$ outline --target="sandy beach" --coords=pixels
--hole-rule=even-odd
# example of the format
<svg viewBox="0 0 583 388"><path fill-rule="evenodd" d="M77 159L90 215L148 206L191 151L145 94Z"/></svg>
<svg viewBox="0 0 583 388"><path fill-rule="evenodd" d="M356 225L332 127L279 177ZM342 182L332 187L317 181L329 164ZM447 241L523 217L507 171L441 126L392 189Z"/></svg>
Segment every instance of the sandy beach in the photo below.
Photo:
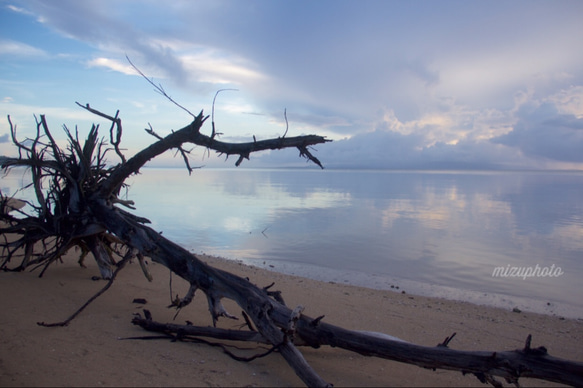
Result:
<svg viewBox="0 0 583 388"><path fill-rule="evenodd" d="M37 321L52 322L64 320L104 285L104 281L92 281L91 277L99 273L91 258L86 259L87 268L79 268L74 250L70 252L64 262L52 266L41 279L38 271L20 273L0 272L0 386L303 386L302 382L279 355L275 354L246 363L233 360L219 348L203 344L172 342L166 339L132 340L122 338L153 335L131 324L132 315L148 308L156 321L171 323L176 311L166 308L170 304L169 270L152 262L149 266L155 280L147 282L136 261L122 270L112 287L91 305L67 327L53 328L39 327ZM449 347L456 349L501 351L522 348L528 333L533 335L532 347L546 346L551 355L583 362L583 321L479 306L466 303L315 281L250 267L237 262L204 255L203 260L212 265L250 279L261 287L275 282L274 288L280 290L289 306L304 305L307 316L325 315L325 321L351 329L383 332L420 345L434 346L453 333L458 333ZM362 356L339 349L324 347L320 349L301 348L307 360L323 378L337 386L485 386L474 377L448 371L432 371L396 362ZM205 326L212 324L204 294L198 293L191 305L182 310L174 322L191 321L194 325ZM183 296L188 287L185 280L172 276L172 293ZM521 379L523 386L556 386L545 381ZM219 327L238 328L240 321L220 319ZM263 351L255 349L233 349L237 354L248 356ZM240 309L227 301L226 306L231 313L239 315ZM132 303L137 298L147 299L146 306Z"/></svg>

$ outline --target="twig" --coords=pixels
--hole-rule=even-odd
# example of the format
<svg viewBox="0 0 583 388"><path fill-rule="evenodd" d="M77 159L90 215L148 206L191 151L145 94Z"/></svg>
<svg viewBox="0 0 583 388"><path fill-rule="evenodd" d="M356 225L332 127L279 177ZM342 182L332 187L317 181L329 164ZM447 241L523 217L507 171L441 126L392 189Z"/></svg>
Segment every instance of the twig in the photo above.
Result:
<svg viewBox="0 0 583 388"><path fill-rule="evenodd" d="M133 257L132 250L130 249L124 258L119 262L116 270L114 271L112 276L104 287L93 296L74 313L70 317L63 321L54 323L37 322L37 325L47 327L61 327L66 326L84 310L88 306L96 299L109 289L113 283L118 273L124 268L126 263Z"/></svg>
<svg viewBox="0 0 583 388"><path fill-rule="evenodd" d="M454 332L451 336L446 337L443 342L438 344L437 346L444 347L448 347L448 346L451 341L456 335L458 333Z"/></svg>
<svg viewBox="0 0 583 388"><path fill-rule="evenodd" d="M116 153L121 159L124 164L126 159L119 147L121 141L122 133L122 129L121 118L119 118L119 110L117 110L115 115L116 116L112 117L102 112L90 107L90 104L83 105L78 102L76 102L77 105L86 110L96 115L104 118L112 122L110 129L110 142L114 147ZM117 127L115 138L113 131L114 127Z"/></svg>
<svg viewBox="0 0 583 388"><path fill-rule="evenodd" d="M139 337L119 338L124 340L131 339L143 339L147 340L154 339L168 339L201 343L213 346L219 347L228 355L232 358L238 361L249 362L268 355L280 348L282 344L273 345L265 352L248 357L238 356L228 350L226 345L220 343L212 342L199 338L199 336L210 337L217 339L224 339L234 341L256 342L261 343L269 343L262 335L255 331L229 330L217 328L203 327L188 325L164 324L153 321L151 315L145 319L141 318L140 314L136 314L131 323L139 326L148 331L164 333L164 336L153 336ZM235 346L230 346L234 348L241 349Z"/></svg>
<svg viewBox="0 0 583 388"><path fill-rule="evenodd" d="M127 55L126 54L126 59L135 70L149 83L156 89L156 91L165 97L174 104L186 112L194 118L196 118L196 115L195 115L187 109L178 103L168 95L160 84L157 85L140 70L134 65Z"/></svg>
<svg viewBox="0 0 583 388"><path fill-rule="evenodd" d="M300 145L301 146L297 146L297 148L300 152L300 157L304 157L318 165L321 169L325 169L324 168L320 161L314 156L310 153L306 146Z"/></svg>
<svg viewBox="0 0 583 388"><path fill-rule="evenodd" d="M286 129L284 135L283 134L282 138L286 138L285 137L288 131L288 121L286 111L286 109L284 109L284 116L286 124Z"/></svg>
<svg viewBox="0 0 583 388"><path fill-rule="evenodd" d="M173 297L172 284L172 271L169 271L169 289L171 305L175 304L174 303ZM177 299L179 299L177 294L176 300Z"/></svg>
<svg viewBox="0 0 583 388"><path fill-rule="evenodd" d="M211 139L215 139L213 138L220 133L215 132L215 125L214 116L216 99L219 93L225 91L238 91L238 89L230 89L226 88L228 89L219 89L215 94L213 99L211 116L212 130Z"/></svg>
<svg viewBox="0 0 583 388"><path fill-rule="evenodd" d="M185 150L182 146L178 146L177 149L177 153L180 152L188 171L190 176L195 168L197 169L202 167L192 167L191 167L187 154L191 154L189 153L193 150ZM149 129L145 127L145 131L159 140L163 140L163 138L154 131L151 124L149 123L148 122Z"/></svg>
<svg viewBox="0 0 583 388"><path fill-rule="evenodd" d="M257 331L254 326L252 322L247 313L243 310L242 312L242 316L243 316L247 326L248 327L250 331L256 332Z"/></svg>

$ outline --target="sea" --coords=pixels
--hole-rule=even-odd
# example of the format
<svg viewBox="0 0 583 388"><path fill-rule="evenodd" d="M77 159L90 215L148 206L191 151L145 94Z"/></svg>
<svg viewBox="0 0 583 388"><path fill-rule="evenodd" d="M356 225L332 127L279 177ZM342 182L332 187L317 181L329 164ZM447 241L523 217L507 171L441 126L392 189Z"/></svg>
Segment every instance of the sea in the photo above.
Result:
<svg viewBox="0 0 583 388"><path fill-rule="evenodd" d="M122 196L135 202L135 214L148 218L151 227L194 253L206 253L274 271L330 282L355 285L414 295L432 296L521 311L529 311L583 320L583 172L553 171L451 171L292 169L197 168L190 176L185 169L143 168L140 174L130 178ZM13 193L24 182L20 171L3 177L0 187L5 194Z"/></svg>

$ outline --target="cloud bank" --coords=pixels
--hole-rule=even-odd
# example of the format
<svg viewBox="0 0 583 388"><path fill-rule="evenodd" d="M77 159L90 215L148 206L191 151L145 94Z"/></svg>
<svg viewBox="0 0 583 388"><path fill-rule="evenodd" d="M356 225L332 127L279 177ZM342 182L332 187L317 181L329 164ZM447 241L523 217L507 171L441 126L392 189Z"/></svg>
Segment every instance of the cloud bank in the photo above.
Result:
<svg viewBox="0 0 583 388"><path fill-rule="evenodd" d="M127 54L146 74L157 77L167 90L175 89L190 105L209 104L217 89L237 88L241 95L221 95L221 119L227 135L244 138L277 136L283 132L282 112L286 108L290 122L290 134L320 133L337 141L320 147L323 161L327 153L331 164L347 166L357 163L370 167L439 166L542 168L583 168L581 124L583 117L583 50L576 50L583 38L580 16L583 12L583 3L526 1L500 2L361 2L347 1L245 2L222 0L193 2L177 0L163 4L152 1L85 1L63 0L58 2L34 1L4 7L2 13L20 17L9 36L0 41L0 52L14 53L13 63L43 59L43 71L54 78L63 62L51 62L68 56L77 60L65 63L76 71L82 68L111 81L96 82L95 88L133 90L137 78L124 59ZM172 113L155 109L150 109L162 123L172 123ZM36 40L21 27L27 19L39 32ZM277 159L283 156L262 155L261 160ZM22 76L10 66L14 80ZM37 87L35 93L42 96L42 89Z"/></svg>

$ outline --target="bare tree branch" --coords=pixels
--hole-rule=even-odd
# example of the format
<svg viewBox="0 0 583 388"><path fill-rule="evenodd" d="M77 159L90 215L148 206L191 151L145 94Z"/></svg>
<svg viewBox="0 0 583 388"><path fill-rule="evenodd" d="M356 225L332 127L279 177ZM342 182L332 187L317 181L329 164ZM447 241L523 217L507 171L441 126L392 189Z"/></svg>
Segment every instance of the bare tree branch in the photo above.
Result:
<svg viewBox="0 0 583 388"><path fill-rule="evenodd" d="M124 156L119 147L121 142L122 132L122 125L121 120L119 117L119 110L117 110L114 117L110 116L92 108L91 108L89 104L83 105L78 102L76 102L77 105L86 110L94 114L104 118L111 121L112 125L110 129L110 142L114 147L116 153L121 159L122 163L126 162L125 156ZM115 136L113 131L115 127L116 129Z"/></svg>
<svg viewBox="0 0 583 388"><path fill-rule="evenodd" d="M192 123L181 129L174 132L136 154L125 163L118 166L101 188L100 195L111 195L131 174L135 173L150 160L170 149L180 147L185 143L192 143L226 155L240 155L235 166L239 166L243 159L249 159L249 155L254 152L266 150L273 150L292 147L300 148L300 155L307 158L323 168L322 164L306 150L308 146L330 142L325 137L314 135L272 139L242 143L230 143L217 140L201 133L200 129L208 117L201 111Z"/></svg>
<svg viewBox="0 0 583 388"><path fill-rule="evenodd" d="M286 129L283 136L282 135L282 139L283 137L284 139L287 134L289 127L287 116L286 109L284 109L284 117L286 125Z"/></svg>
<svg viewBox="0 0 583 388"><path fill-rule="evenodd" d="M215 127L215 119L214 121L215 113L215 107L216 99L219 93L225 91L238 91L238 89L219 89L215 94L214 99L213 97L212 108L211 116L212 130L211 139L214 139L215 136L220 134L216 132Z"/></svg>
<svg viewBox="0 0 583 388"><path fill-rule="evenodd" d="M132 62L126 54L126 56L127 60L134 69L139 74L149 83L154 87L156 91L162 95L170 101L175 105L186 112L195 119L195 115L183 106L178 103L168 95L160 84L157 85L149 78L136 66Z"/></svg>

